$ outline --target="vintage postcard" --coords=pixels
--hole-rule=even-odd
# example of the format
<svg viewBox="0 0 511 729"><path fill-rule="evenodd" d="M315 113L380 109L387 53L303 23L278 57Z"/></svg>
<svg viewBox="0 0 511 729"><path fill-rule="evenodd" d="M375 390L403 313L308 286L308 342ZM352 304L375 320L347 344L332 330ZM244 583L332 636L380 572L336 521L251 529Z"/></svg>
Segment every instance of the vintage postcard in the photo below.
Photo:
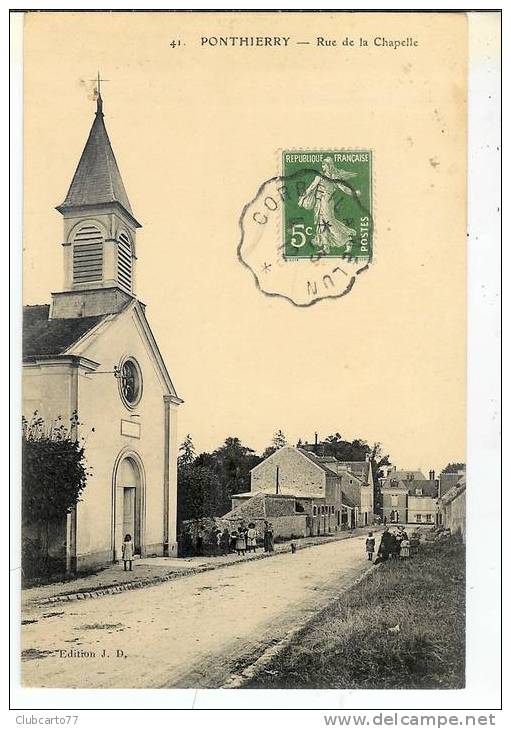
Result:
<svg viewBox="0 0 511 729"><path fill-rule="evenodd" d="M225 701L242 689L318 689L356 692L419 690L465 706L472 679L466 661L466 592L466 552L475 536L466 522L474 485L467 448L467 288L469 61L470 14L462 12L44 12L21 13L23 106L23 274L21 452L20 554L14 561L21 583L20 686L25 689L224 689ZM488 36L496 40L480 56L498 64L498 14L483 14ZM487 487L497 511L498 483ZM498 553L488 550L488 566L498 565ZM486 249L498 257L498 238Z"/></svg>

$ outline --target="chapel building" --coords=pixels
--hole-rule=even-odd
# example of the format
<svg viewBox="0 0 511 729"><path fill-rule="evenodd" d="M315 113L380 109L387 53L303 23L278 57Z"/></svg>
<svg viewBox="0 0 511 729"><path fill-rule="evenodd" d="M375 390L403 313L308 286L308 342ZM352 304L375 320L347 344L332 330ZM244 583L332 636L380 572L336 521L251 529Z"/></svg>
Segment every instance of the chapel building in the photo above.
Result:
<svg viewBox="0 0 511 729"><path fill-rule="evenodd" d="M145 305L137 299L136 278L137 254L137 232L141 227L130 205L105 126L101 93L98 87L96 112L90 133L64 201L56 208L64 218L62 243L64 282L62 290L51 294L51 303L24 307L23 330L23 415L30 421L35 411L48 423L60 417L65 423L77 412L80 424L76 436L86 438L85 455L91 474L77 507L52 533L51 549L65 560L68 570L79 570L119 561L124 535L132 534L136 555L177 555L176 530L177 494L177 408L181 403L146 317Z"/></svg>

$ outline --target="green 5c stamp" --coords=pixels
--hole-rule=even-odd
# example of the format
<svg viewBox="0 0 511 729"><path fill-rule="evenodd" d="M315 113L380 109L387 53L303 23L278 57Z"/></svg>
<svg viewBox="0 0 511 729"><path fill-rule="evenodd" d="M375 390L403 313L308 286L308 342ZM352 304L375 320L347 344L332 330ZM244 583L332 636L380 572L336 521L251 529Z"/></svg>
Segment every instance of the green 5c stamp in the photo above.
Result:
<svg viewBox="0 0 511 729"><path fill-rule="evenodd" d="M285 150L280 153L281 165L280 174L270 178L260 184L254 196L243 208L239 222L241 236L237 251L239 261L251 271L258 290L268 296L282 298L299 307L309 307L325 299L339 298L351 291L359 275L368 270L373 259L372 152L366 149L338 149L323 150Z"/></svg>
<svg viewBox="0 0 511 729"><path fill-rule="evenodd" d="M371 167L371 152L367 150L329 150L324 152L308 151L284 151L282 155L282 166L283 176L288 182L287 188L288 194L285 201L283 227L285 256L289 258L309 258L316 255L359 261L370 261L372 248L371 201L372 186Z"/></svg>

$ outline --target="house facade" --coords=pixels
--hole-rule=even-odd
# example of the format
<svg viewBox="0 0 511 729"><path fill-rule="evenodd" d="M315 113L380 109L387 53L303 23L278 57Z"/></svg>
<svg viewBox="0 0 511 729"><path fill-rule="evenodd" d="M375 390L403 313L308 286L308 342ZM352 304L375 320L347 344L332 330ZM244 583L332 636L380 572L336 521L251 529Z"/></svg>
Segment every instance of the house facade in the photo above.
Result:
<svg viewBox="0 0 511 729"><path fill-rule="evenodd" d="M327 534L346 528L357 527L359 507L343 489L341 476L330 468L318 457L306 450L285 445L251 470L251 491L247 494L233 496L233 506L241 500L260 494L272 495L273 499L277 497L293 497L295 513L306 517L306 533L312 535Z"/></svg>
<svg viewBox="0 0 511 729"><path fill-rule="evenodd" d="M434 478L434 471L429 472L430 479L426 479L421 471L401 471L393 470L387 477L383 483L381 490L383 503L383 520L387 523L407 523L435 525L439 522L438 495L438 480Z"/></svg>
<svg viewBox="0 0 511 729"><path fill-rule="evenodd" d="M410 486L408 498L408 514L407 519L408 523L435 525L438 523L438 483L437 479L425 480L416 479Z"/></svg>
<svg viewBox="0 0 511 729"><path fill-rule="evenodd" d="M320 457L320 460L331 470L341 477L341 488L357 506L358 510L358 525L363 526L372 524L374 520L374 483L372 467L370 460L362 461L339 461L332 457Z"/></svg>
<svg viewBox="0 0 511 729"><path fill-rule="evenodd" d="M466 475L460 474L456 483L447 491L441 496L439 501L442 520L442 525L446 528L450 529L452 534L459 533L465 543L466 537Z"/></svg>
<svg viewBox="0 0 511 729"><path fill-rule="evenodd" d="M65 561L68 570L79 570L118 561L125 533L131 533L138 555L176 555L177 463L177 408L182 402L176 392L148 322L145 305L136 298L137 231L141 228L130 205L104 123L102 100L98 92L96 114L90 133L64 202L57 209L63 217L62 245L64 282L62 290L51 294L51 304L24 307L23 350L23 415L30 421L35 411L48 423L59 418L66 423L76 412L80 421L73 435L84 439L86 460L91 473L79 504L55 532L51 549Z"/></svg>
<svg viewBox="0 0 511 729"><path fill-rule="evenodd" d="M405 482L393 480L386 486L381 489L382 497L382 515L384 523L406 523L408 515L407 513L408 503L408 489Z"/></svg>

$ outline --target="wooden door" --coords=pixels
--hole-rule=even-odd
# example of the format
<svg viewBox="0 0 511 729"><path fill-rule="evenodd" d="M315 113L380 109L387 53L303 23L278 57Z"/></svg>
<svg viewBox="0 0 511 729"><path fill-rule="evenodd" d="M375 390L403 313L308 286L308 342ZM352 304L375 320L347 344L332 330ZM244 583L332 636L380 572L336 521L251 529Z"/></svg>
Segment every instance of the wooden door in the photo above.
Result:
<svg viewBox="0 0 511 729"><path fill-rule="evenodd" d="M130 534L134 542L135 538L135 495L136 489L133 487L124 487L123 492L123 540L127 534Z"/></svg>

